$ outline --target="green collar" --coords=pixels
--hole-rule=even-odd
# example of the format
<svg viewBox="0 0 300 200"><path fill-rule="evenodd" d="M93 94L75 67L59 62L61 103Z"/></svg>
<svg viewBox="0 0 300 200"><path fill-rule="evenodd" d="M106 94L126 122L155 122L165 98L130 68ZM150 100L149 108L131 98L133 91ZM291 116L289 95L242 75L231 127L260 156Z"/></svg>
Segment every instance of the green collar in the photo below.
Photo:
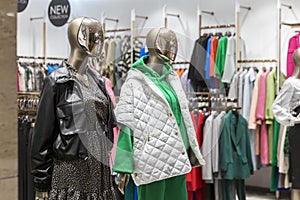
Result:
<svg viewBox="0 0 300 200"><path fill-rule="evenodd" d="M151 78L155 78L155 79L160 81L161 80L165 78L171 73L173 69L171 65L167 62L164 62L164 66L162 70L163 75L160 75L155 71L151 68L146 65L145 61L148 60L149 56L144 56L142 57L132 65L131 69L137 69L144 73L145 74L149 75Z"/></svg>

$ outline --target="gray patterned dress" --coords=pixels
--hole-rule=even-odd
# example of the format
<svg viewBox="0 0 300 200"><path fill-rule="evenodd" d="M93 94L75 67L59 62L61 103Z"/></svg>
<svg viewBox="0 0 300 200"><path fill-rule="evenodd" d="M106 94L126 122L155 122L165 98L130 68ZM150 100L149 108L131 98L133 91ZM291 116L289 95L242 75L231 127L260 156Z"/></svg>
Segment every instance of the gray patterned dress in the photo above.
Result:
<svg viewBox="0 0 300 200"><path fill-rule="evenodd" d="M111 145L109 140L105 137L103 125L108 122L108 104L109 102L90 74L87 74L85 80L81 77L78 76L74 83L81 88L82 96L83 96L84 110L86 117L87 133L80 136L81 140L89 153L85 159L73 160L69 161L63 160L55 160L54 165L52 179L52 186L49 199L52 200L114 200L116 199L112 183L111 173L109 165L109 149ZM74 118L76 123L76 115Z"/></svg>

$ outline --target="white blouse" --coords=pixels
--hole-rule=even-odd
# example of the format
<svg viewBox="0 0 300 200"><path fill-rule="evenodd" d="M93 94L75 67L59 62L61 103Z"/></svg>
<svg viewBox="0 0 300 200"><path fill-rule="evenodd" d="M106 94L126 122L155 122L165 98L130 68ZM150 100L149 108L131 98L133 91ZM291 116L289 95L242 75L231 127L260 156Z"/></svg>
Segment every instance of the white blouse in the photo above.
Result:
<svg viewBox="0 0 300 200"><path fill-rule="evenodd" d="M300 105L300 79L293 77L289 77L284 83L281 90L275 100L272 106L272 108L274 116L279 123L286 126L294 126L295 122L297 118L292 115L292 111L298 106Z"/></svg>

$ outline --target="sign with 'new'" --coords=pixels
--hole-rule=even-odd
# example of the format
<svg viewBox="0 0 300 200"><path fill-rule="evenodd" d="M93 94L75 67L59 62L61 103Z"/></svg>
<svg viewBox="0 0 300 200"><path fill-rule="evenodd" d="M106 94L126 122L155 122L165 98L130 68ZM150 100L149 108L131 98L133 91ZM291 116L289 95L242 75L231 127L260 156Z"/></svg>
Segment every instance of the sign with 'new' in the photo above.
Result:
<svg viewBox="0 0 300 200"><path fill-rule="evenodd" d="M48 16L51 23L55 26L59 27L64 25L67 23L70 16L71 8L70 9L70 4L68 0L52 0L49 5L48 12Z"/></svg>

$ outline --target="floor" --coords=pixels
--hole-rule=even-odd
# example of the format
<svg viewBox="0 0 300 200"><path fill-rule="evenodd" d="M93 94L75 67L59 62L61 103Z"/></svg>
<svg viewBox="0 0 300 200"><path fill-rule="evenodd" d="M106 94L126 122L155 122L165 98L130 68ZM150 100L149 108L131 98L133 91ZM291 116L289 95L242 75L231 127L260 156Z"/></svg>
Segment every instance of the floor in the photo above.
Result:
<svg viewBox="0 0 300 200"><path fill-rule="evenodd" d="M275 193L268 192L260 190L259 190L252 189L247 191L247 195L246 199L249 200L272 200L276 199L275 194ZM281 192L280 195L280 200L289 200L289 192L285 191L287 192ZM237 197L236 199L238 199Z"/></svg>

